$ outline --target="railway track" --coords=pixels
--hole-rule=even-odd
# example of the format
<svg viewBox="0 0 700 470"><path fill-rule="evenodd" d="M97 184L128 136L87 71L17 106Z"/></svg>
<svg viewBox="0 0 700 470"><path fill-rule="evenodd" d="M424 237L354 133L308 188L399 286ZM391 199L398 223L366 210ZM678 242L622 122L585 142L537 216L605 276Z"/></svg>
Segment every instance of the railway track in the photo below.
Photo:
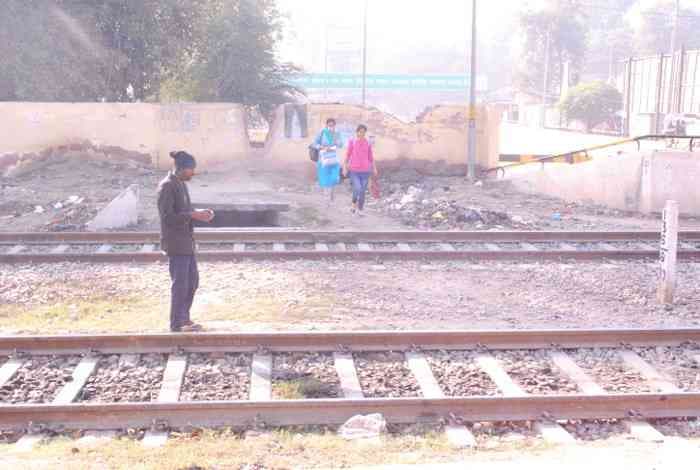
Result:
<svg viewBox="0 0 700 470"><path fill-rule="evenodd" d="M650 259L658 256L659 233L653 232L365 232L255 231L202 231L196 233L199 259L206 261L223 261L253 259L319 259L332 258L366 260L387 259L410 260L436 259L511 260L549 260ZM0 263L98 262L154 262L166 260L159 250L159 236L157 232L77 233L0 233ZM680 240L678 258L682 260L700 260L700 231L688 231L679 233Z"/></svg>
<svg viewBox="0 0 700 470"><path fill-rule="evenodd" d="M546 441L575 442L576 438L568 423L580 420L613 420L637 438L656 441L666 439L656 420L673 418L694 419L700 416L700 329L669 330L454 331L225 334L220 333L30 337L0 337L0 430L26 433L18 443L35 440L49 430L112 430L130 428L150 428L144 439L163 442L168 430L186 427L321 425L337 425L358 414L380 413L391 423L442 422L450 438L468 445L475 440L471 423L530 421ZM297 395L287 395L291 386Z"/></svg>

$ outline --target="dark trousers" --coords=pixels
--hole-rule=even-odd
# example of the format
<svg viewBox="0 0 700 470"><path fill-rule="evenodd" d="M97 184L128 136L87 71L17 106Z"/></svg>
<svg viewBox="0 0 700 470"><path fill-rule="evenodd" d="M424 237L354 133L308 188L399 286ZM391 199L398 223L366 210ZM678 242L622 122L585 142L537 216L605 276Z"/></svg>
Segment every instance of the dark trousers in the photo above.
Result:
<svg viewBox="0 0 700 470"><path fill-rule="evenodd" d="M177 330L190 320L190 310L193 303L194 296L199 284L199 275L196 260L194 255L174 255L169 257L169 269L172 282L171 289L170 327L172 331Z"/></svg>
<svg viewBox="0 0 700 470"><path fill-rule="evenodd" d="M357 203L359 209L362 210L364 207L365 201L365 197L367 190L369 180L370 176L370 172L360 172L350 171L350 178L352 186L353 191L352 200L353 203Z"/></svg>

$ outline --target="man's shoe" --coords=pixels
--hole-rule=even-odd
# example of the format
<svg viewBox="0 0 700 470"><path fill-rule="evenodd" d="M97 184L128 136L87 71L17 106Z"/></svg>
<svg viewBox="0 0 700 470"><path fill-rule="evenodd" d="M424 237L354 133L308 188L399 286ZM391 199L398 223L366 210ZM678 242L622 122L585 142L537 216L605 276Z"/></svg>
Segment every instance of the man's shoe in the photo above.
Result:
<svg viewBox="0 0 700 470"><path fill-rule="evenodd" d="M202 326L198 324L190 322L189 324L186 324L179 328L179 332L187 333L194 332L199 332L203 330Z"/></svg>

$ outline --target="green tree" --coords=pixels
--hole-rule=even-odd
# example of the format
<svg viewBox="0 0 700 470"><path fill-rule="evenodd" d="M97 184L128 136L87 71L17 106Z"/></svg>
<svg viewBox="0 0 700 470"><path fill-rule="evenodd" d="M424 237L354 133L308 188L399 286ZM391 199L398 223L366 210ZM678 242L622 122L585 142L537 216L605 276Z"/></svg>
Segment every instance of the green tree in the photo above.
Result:
<svg viewBox="0 0 700 470"><path fill-rule="evenodd" d="M75 27L56 2L49 0L4 0L0 17L0 100L61 101L93 101L100 98L105 87L105 79L95 71L101 67L102 50L89 41L80 40L90 36L90 32ZM70 27L75 33L71 34Z"/></svg>
<svg viewBox="0 0 700 470"><path fill-rule="evenodd" d="M269 118L276 105L292 100L303 91L292 85L291 80L300 70L292 64L279 62L275 53L275 46L281 38L282 25L280 15L273 0L209 0L204 20L200 23L194 53L185 56L181 70L161 88L164 97L170 100L184 100L191 99L208 102L232 102L241 103Z"/></svg>
<svg viewBox="0 0 700 470"><path fill-rule="evenodd" d="M675 9L675 1L662 0L652 7L641 12L642 23L637 32L638 53L643 54L655 54L668 53L671 47L671 37L674 23ZM678 28L677 45L679 49L683 45L688 49L700 49L700 8L691 9L681 7Z"/></svg>
<svg viewBox="0 0 700 470"><path fill-rule="evenodd" d="M604 1L598 0L598 2L591 1L584 11L587 17L588 39L586 58L584 73L588 76L609 80L615 77L617 63L634 55L635 51L634 31L628 21L628 15L637 0L608 0Z"/></svg>
<svg viewBox="0 0 700 470"><path fill-rule="evenodd" d="M55 101L141 101L165 99L239 102L268 112L276 105L289 99L297 92L287 81L297 71L292 65L280 63L275 55L275 48L281 36L281 18L272 0L4 0L0 24L0 100Z"/></svg>
<svg viewBox="0 0 700 470"><path fill-rule="evenodd" d="M623 103L623 98L620 92L616 88L601 81L593 81L595 82L582 83L570 89L564 100L560 104L560 108L568 120L576 120L582 122L586 126L586 130L589 131L598 125L614 117L616 113L622 109Z"/></svg>
<svg viewBox="0 0 700 470"><path fill-rule="evenodd" d="M544 8L537 10L528 10L521 13L520 18L520 27L522 31L523 42L521 46L523 57L519 62L520 67L517 73L517 78L520 86L532 90L541 90L544 79L544 74L547 43L549 43L550 70L548 84L548 92L558 91L562 81L564 62L570 62L573 75L578 75L581 71L585 56L587 44L587 33L585 17L578 2L563 0L550 0Z"/></svg>
<svg viewBox="0 0 700 470"><path fill-rule="evenodd" d="M193 46L193 34L202 13L203 0L62 0L63 10L81 25L94 32L94 40L104 51L98 73L106 80L104 97L111 101L122 101L156 99L161 81L170 74L184 52ZM130 86L133 90L133 95L126 92Z"/></svg>

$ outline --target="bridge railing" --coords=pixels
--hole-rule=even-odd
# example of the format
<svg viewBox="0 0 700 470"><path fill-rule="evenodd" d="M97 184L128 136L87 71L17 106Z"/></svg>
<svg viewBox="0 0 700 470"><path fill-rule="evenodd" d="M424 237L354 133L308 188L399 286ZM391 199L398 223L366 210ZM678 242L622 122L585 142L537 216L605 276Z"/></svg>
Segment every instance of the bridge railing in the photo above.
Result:
<svg viewBox="0 0 700 470"><path fill-rule="evenodd" d="M696 141L700 142L700 135L690 136L656 135L652 134L620 140L569 152L564 153L533 158L532 156L525 155L517 162L506 165L502 165L484 170L484 174L489 174L495 172L504 174L507 169L518 167L535 163L567 163L572 164L579 163L591 160L590 152L632 143L636 143L638 150L641 150L641 145L643 141L670 140L687 140L690 153L694 151Z"/></svg>

